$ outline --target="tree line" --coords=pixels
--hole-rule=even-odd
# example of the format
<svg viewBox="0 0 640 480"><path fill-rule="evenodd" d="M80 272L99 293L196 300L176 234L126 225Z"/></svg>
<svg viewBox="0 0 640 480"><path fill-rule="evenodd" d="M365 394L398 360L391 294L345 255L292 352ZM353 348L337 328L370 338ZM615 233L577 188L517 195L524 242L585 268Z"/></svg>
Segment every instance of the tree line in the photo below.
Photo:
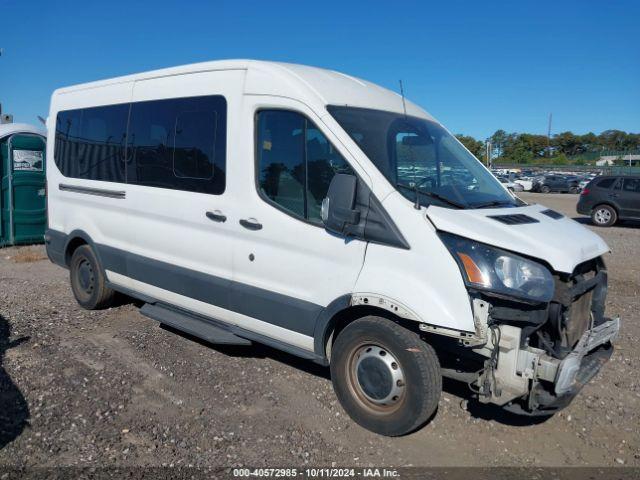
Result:
<svg viewBox="0 0 640 480"><path fill-rule="evenodd" d="M602 155L614 152L610 154L621 154L625 152L640 153L640 133L629 133L618 130L607 130L597 135L593 133L578 135L568 131L555 134L549 138L545 135L522 133L509 133L504 130L498 130L486 140L478 140L471 136L461 134L455 135L472 153L482 160L486 160L486 142L491 142L493 163L514 164L518 163L525 164L546 163L563 164L588 164L593 163Z"/></svg>

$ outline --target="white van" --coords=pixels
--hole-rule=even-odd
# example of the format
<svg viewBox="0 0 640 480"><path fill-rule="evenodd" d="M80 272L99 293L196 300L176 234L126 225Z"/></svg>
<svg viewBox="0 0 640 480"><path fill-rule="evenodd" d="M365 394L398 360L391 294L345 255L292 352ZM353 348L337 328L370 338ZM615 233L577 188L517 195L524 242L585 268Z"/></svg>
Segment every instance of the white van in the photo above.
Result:
<svg viewBox="0 0 640 480"><path fill-rule="evenodd" d="M567 404L610 356L620 320L604 317L607 275L602 256L609 248L596 234L553 210L519 201L438 122L422 109L393 92L338 72L291 64L236 60L204 63L133 75L56 90L52 96L48 129L48 213L47 252L52 261L69 269L73 293L82 307L92 309L107 307L117 291L144 301L142 314L213 343L240 344L263 343L329 366L335 391L346 412L361 426L385 435L403 435L423 425L437 409L443 375L466 382L483 401L526 415L550 415Z"/></svg>

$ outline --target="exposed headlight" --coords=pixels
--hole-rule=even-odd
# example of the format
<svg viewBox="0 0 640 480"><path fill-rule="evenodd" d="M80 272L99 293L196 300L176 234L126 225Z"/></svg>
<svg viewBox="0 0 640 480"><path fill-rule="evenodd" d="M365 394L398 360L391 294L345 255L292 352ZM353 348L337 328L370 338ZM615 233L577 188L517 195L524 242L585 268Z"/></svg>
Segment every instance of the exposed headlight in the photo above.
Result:
<svg viewBox="0 0 640 480"><path fill-rule="evenodd" d="M520 256L485 244L444 232L438 233L460 267L466 284L471 287L483 290L504 296L513 297L529 301L549 302L553 297L554 289L554 280L549 269L539 263Z"/></svg>

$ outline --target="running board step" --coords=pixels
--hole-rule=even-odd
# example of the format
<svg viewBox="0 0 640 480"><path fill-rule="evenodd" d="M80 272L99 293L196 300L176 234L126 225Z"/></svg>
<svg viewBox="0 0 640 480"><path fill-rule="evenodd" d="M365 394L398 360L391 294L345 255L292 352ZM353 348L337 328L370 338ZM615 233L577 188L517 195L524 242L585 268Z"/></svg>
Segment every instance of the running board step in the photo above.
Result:
<svg viewBox="0 0 640 480"><path fill-rule="evenodd" d="M181 312L155 304L146 303L140 310L140 313L163 324L205 340L210 343L215 344L240 345L252 345L251 341L240 337L225 329L217 326L206 319L185 312Z"/></svg>

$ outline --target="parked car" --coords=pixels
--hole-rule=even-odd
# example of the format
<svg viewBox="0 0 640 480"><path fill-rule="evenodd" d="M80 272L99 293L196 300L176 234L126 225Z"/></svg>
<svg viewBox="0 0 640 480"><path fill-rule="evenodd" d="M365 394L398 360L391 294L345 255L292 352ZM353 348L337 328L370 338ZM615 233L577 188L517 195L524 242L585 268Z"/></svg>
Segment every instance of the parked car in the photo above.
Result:
<svg viewBox="0 0 640 480"><path fill-rule="evenodd" d="M512 192L520 192L524 191L524 187L521 184L513 182L503 177L498 177L498 179L506 188Z"/></svg>
<svg viewBox="0 0 640 480"><path fill-rule="evenodd" d="M601 176L592 181L582 190L577 206L577 213L591 216L592 221L596 226L609 227L613 225L619 220L640 220L640 176Z"/></svg>
<svg viewBox="0 0 640 480"><path fill-rule="evenodd" d="M214 343L245 345L263 343L329 367L336 395L347 413L362 426L383 435L404 435L422 426L438 408L443 375L467 383L483 401L526 415L550 415L567 405L610 357L621 320L604 316L607 271L601 257L610 249L596 233L551 209L514 198L460 142L422 108L381 87L337 72L299 65L245 60L229 60L176 67L59 89L52 94L48 124L48 229L45 238L49 259L70 271L71 290L81 307L92 310L110 306L117 290L142 301L141 314Z"/></svg>
<svg viewBox="0 0 640 480"><path fill-rule="evenodd" d="M521 177L513 180L514 183L519 184L523 187L523 191L531 191L533 187L534 179L529 177Z"/></svg>
<svg viewBox="0 0 640 480"><path fill-rule="evenodd" d="M538 177L534 180L532 191L536 192L545 193L555 192L562 193L578 193L578 182L577 178L554 174L549 174Z"/></svg>
<svg viewBox="0 0 640 480"><path fill-rule="evenodd" d="M579 191L582 192L585 187L593 180L596 178L596 175L585 175L580 177L579 176L579 181L578 188L579 186Z"/></svg>

